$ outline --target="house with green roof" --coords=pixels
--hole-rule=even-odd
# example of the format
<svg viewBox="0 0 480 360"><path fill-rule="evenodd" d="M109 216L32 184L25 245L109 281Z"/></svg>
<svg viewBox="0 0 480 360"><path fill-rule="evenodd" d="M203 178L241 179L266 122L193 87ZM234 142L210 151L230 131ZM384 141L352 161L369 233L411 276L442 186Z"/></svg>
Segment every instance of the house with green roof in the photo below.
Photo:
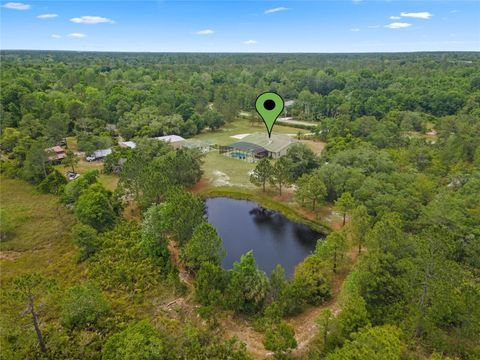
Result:
<svg viewBox="0 0 480 360"><path fill-rule="evenodd" d="M219 154L252 162L265 157L269 157L276 159L286 154L290 146L297 142L295 139L290 136L283 134L272 134L270 138L266 132L264 133L253 133L241 139L241 141L224 146L219 146Z"/></svg>

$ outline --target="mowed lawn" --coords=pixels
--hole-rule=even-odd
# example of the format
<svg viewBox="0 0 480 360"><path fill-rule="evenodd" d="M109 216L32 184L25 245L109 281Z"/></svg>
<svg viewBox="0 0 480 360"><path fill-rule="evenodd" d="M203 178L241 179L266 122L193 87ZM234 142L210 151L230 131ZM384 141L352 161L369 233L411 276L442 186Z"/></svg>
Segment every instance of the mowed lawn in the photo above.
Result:
<svg viewBox="0 0 480 360"><path fill-rule="evenodd" d="M72 213L58 202L58 197L39 193L33 186L21 180L11 179L0 177L0 198L1 206L12 220L14 227L13 234L0 243L0 263L1 271L0 278L3 282L26 272L37 271L46 274L56 276L61 273L61 278L67 281L78 277L82 267L76 264L76 258L78 250L71 240L70 231L75 221Z"/></svg>
<svg viewBox="0 0 480 360"><path fill-rule="evenodd" d="M251 182L249 172L254 169L255 164L240 160L227 157L219 154L216 149L208 153L204 160L204 164L202 168L204 172L203 180L205 180L207 188L223 187L256 188ZM213 132L206 131L194 137L197 139L214 142L214 144L225 145L236 142L241 140L233 138L230 136L242 134L249 134L257 132L266 132L264 124L252 124L248 119L238 119ZM278 124L274 126L273 133L282 134L291 134L295 135L299 133L305 134L308 131L287 126L282 126ZM325 144L320 142L308 141L301 140L305 143L317 154L321 152Z"/></svg>
<svg viewBox="0 0 480 360"><path fill-rule="evenodd" d="M229 186L245 188L246 187L250 188L254 187L250 180L249 172L253 170L255 166L255 164L237 159L227 157L219 154L217 150L213 150L206 155L202 168L204 173L202 178L207 181L209 187L220 187Z"/></svg>
<svg viewBox="0 0 480 360"><path fill-rule="evenodd" d="M233 138L230 136L241 134L249 134L257 132L267 132L265 124L257 122L253 124L248 119L236 119L222 127L222 128L215 131L205 131L193 137L200 140L211 141L216 144L225 145L236 142L241 140ZM304 134L309 131L301 129L276 124L273 129L273 134L292 134L296 135L300 132Z"/></svg>

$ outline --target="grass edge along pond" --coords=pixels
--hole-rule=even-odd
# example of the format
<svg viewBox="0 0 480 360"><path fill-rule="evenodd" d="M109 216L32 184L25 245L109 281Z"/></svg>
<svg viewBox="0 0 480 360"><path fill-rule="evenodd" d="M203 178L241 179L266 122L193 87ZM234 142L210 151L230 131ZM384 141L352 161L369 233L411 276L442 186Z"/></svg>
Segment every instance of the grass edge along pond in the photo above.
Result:
<svg viewBox="0 0 480 360"><path fill-rule="evenodd" d="M272 199L266 195L251 192L251 190L233 189L232 188L218 187L218 188L202 190L197 195L204 199L218 197L224 197L242 200L247 200L255 202L264 208L278 212L285 216L288 219L295 222L306 225L312 229L326 236L332 231L331 226L320 220L311 220L306 218L291 207L281 202Z"/></svg>

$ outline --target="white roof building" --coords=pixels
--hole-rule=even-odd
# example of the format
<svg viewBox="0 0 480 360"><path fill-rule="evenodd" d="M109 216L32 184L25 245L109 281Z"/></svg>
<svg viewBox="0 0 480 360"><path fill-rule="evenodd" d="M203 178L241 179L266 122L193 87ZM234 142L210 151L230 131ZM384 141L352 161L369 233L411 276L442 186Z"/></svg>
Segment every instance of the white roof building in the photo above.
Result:
<svg viewBox="0 0 480 360"><path fill-rule="evenodd" d="M166 136L157 137L154 139L160 140L166 142L173 143L182 141L186 141L185 140L183 137L176 135L168 135Z"/></svg>
<svg viewBox="0 0 480 360"><path fill-rule="evenodd" d="M132 149L135 149L137 145L136 144L135 142L131 141L123 141L125 142L120 142L120 144L121 146L128 147Z"/></svg>
<svg viewBox="0 0 480 360"><path fill-rule="evenodd" d="M108 155L112 153L112 151L109 147L108 149L104 149L95 151L94 154L93 154L96 159L101 158L103 158Z"/></svg>

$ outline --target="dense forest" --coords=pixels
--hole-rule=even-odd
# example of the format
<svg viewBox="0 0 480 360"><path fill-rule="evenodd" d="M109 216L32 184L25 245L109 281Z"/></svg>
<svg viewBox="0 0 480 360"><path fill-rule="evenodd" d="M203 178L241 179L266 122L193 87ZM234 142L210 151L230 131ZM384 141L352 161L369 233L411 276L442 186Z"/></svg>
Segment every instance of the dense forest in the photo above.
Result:
<svg viewBox="0 0 480 360"><path fill-rule="evenodd" d="M50 195L68 231L63 237L76 246L73 265L31 272L27 264L17 273L2 277L0 314L2 359L249 359L252 355L241 341L223 336L222 319L232 314L238 323L247 321L262 336L264 348L274 357L337 360L432 359L479 359L480 351L480 55L476 53L343 54L166 54L5 51L1 53L0 141L2 184L14 180L32 184L38 193ZM327 144L319 155L303 144L295 144L278 160L263 159L254 164L250 179L258 189L251 192L271 197L290 188L301 211L321 218L321 209L330 205L341 216L340 226L328 229L313 253L297 266L293 278L288 278L280 265L269 275L259 269L253 252L248 252L228 271L220 265L225 252L216 229L205 220L205 202L192 188L201 180L205 155L196 149L174 148L153 138L173 133L188 138L207 132L215 133L239 120L241 113L253 113L256 96L265 91L274 91L295 103L285 111L288 116L316 123L309 138ZM311 308L325 305L335 297L339 310L324 309L315 320L315 337L301 350L289 320ZM80 155L111 147L114 151L105 157L102 168L87 171L74 181L67 181L60 170L79 167ZM2 251L12 249L17 225L30 219L19 219L2 205L0 231ZM75 149L68 149L61 165L52 163L49 147L66 145L75 138ZM159 311L158 304L173 295L186 303L183 312ZM106 173L118 177L118 185L108 189L100 180ZM117 146L118 138L136 141L134 149ZM334 289L341 275L345 274L338 297ZM2 204L10 200L2 185Z"/></svg>

